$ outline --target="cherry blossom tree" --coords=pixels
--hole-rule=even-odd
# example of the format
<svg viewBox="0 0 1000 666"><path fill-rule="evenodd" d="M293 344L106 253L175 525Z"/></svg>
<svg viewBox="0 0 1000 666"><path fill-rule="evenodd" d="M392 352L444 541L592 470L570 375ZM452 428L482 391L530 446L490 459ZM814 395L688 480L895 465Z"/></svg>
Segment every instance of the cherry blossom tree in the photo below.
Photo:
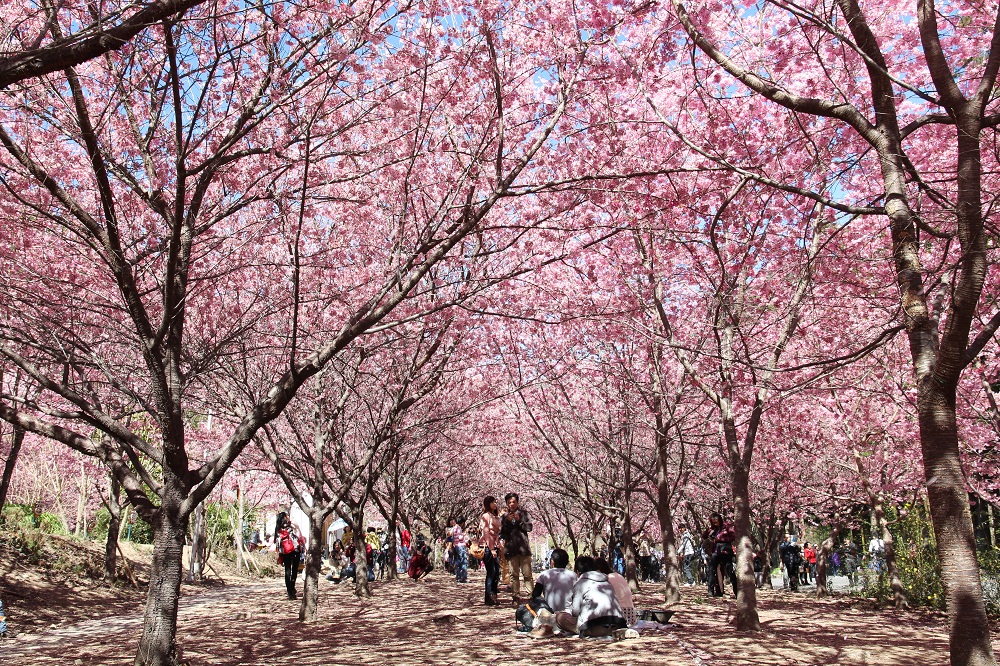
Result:
<svg viewBox="0 0 1000 666"><path fill-rule="evenodd" d="M926 482L948 607L952 664L994 664L976 558L955 411L957 388L965 368L977 357L1000 324L1000 317L980 311L980 297L991 273L983 193L983 134L996 124L990 108L1000 62L1000 17L984 6L918 1L915 13L909 6L866 5L850 0L833 3L764 3L750 12L705 4L692 13L681 0L674 0L672 17L699 51L758 98L788 110L788 115L813 128L814 137L841 135L840 160L858 165L846 172L863 198L882 203L901 307L918 388L917 409ZM812 191L813 183L779 179L774 186Z"/></svg>

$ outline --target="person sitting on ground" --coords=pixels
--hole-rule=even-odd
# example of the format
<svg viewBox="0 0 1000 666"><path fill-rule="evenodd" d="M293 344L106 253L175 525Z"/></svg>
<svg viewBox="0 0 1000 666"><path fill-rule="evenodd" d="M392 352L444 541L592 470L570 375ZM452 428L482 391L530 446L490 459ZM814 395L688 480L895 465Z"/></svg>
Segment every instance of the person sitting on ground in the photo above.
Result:
<svg viewBox="0 0 1000 666"><path fill-rule="evenodd" d="M427 576L433 569L433 565L429 558L431 550L429 546L422 535L418 535L411 554L407 575L414 580L421 580Z"/></svg>
<svg viewBox="0 0 1000 666"><path fill-rule="evenodd" d="M556 548L552 552L549 562L551 568L540 573L537 578L532 593L532 598L542 598L550 609L554 612L567 611L571 595L578 578L575 573L566 569L569 562L568 554L564 549Z"/></svg>
<svg viewBox="0 0 1000 666"><path fill-rule="evenodd" d="M629 626L635 625L638 620L638 615L634 605L633 595L628 582L624 576L617 572L613 571L611 567L607 561L599 558L597 561L598 570L608 576L608 580L614 590L616 598L621 606L625 619Z"/></svg>
<svg viewBox="0 0 1000 666"><path fill-rule="evenodd" d="M6 617L4 609L2 600L0 600L0 638L6 638L8 634L7 629Z"/></svg>
<svg viewBox="0 0 1000 666"><path fill-rule="evenodd" d="M593 557L584 556L577 559L575 569L579 577L573 589L568 612L556 612L556 624L560 631L570 634L577 634L583 637L596 637L612 635L616 629L626 628L626 619L607 575L597 570L597 562Z"/></svg>

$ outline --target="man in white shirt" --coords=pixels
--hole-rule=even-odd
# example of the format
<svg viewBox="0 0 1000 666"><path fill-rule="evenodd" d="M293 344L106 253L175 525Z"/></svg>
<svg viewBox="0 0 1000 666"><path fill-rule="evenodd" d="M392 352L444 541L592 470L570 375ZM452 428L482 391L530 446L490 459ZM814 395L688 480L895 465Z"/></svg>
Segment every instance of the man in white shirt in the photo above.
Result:
<svg viewBox="0 0 1000 666"><path fill-rule="evenodd" d="M556 548L552 552L549 562L550 568L540 573L536 579L532 594L533 598L543 598L546 604L554 612L566 611L568 604L574 586L577 581L577 575L573 572L566 569L569 561L568 554L564 549Z"/></svg>

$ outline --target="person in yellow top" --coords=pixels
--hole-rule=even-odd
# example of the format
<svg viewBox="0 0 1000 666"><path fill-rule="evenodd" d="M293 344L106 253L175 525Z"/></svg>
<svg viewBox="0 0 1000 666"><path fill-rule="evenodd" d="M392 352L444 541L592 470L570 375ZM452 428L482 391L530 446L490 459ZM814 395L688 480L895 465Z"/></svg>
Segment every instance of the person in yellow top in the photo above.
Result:
<svg viewBox="0 0 1000 666"><path fill-rule="evenodd" d="M365 537L365 542L372 547L373 551L378 552L381 550L381 542L375 528L373 527L368 527Z"/></svg>

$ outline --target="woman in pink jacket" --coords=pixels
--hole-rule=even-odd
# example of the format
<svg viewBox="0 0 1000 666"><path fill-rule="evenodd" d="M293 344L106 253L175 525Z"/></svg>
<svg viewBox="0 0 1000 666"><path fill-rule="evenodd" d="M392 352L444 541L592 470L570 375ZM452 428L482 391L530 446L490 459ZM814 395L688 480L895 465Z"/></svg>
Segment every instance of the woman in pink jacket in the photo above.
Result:
<svg viewBox="0 0 1000 666"><path fill-rule="evenodd" d="M480 543L484 548L484 556L483 561L486 572L485 593L485 605L497 605L497 601L500 571L499 560L499 535L501 522L496 498L492 496L486 496L483 501L484 510L479 523Z"/></svg>

